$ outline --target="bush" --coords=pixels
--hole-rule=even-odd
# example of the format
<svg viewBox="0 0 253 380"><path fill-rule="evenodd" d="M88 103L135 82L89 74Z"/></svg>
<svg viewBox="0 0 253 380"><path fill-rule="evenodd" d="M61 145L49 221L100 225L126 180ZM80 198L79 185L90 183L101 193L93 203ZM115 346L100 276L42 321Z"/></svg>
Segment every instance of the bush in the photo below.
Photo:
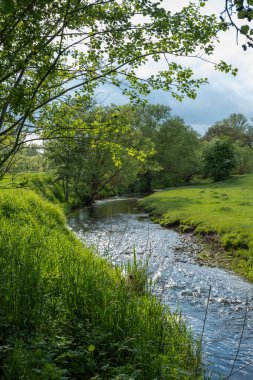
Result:
<svg viewBox="0 0 253 380"><path fill-rule="evenodd" d="M227 138L214 138L211 142L206 144L203 154L204 167L203 171L205 177L211 177L214 181L218 181L224 179L229 176L232 170L236 165L236 156L234 148L232 142Z"/></svg>

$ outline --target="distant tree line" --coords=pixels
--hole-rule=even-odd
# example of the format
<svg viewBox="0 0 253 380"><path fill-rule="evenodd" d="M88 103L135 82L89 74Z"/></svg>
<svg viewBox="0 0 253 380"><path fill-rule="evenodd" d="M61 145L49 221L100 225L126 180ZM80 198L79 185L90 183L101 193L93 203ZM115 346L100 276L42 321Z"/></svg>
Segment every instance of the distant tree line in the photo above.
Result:
<svg viewBox="0 0 253 380"><path fill-rule="evenodd" d="M108 106L99 106L95 104L84 104L84 99L77 97L46 107L38 122L39 126L43 126L42 141L46 135L43 147L29 144L15 156L11 171L52 171L63 187L66 201L76 205L92 203L98 197L107 196L129 192L149 192L156 188L163 188L184 184L200 178L210 178L215 181L223 179L232 174L243 174L253 171L253 128L243 114L234 114L210 127L202 137L178 116L173 115L170 107L158 104L154 105L148 104L135 106L128 104L121 106L112 105Z"/></svg>

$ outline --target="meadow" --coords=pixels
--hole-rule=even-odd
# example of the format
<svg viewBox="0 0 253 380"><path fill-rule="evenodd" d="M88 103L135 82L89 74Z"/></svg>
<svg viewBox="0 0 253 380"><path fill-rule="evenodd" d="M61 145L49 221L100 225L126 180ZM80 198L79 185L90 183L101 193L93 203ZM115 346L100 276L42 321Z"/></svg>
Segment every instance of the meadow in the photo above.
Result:
<svg viewBox="0 0 253 380"><path fill-rule="evenodd" d="M67 227L65 215L51 181L44 175L34 175L24 181L21 177L12 181L6 179L0 183L0 335L0 377L4 380L28 379L51 380L78 379L108 380L203 379L200 348L193 338L182 318L165 307L148 291L145 274L137 262L127 268L127 275L123 275L119 268L115 268L84 246ZM130 275L135 284L129 284Z"/></svg>
<svg viewBox="0 0 253 380"><path fill-rule="evenodd" d="M159 222L162 226L169 227L178 226L183 232L192 231L201 237L203 241L207 243L207 251L202 253L201 258L206 262L232 269L237 273L252 281L253 279L253 175L245 175L241 176L234 176L224 181L220 182L176 188L166 191L159 191L139 202L152 216L154 221Z"/></svg>

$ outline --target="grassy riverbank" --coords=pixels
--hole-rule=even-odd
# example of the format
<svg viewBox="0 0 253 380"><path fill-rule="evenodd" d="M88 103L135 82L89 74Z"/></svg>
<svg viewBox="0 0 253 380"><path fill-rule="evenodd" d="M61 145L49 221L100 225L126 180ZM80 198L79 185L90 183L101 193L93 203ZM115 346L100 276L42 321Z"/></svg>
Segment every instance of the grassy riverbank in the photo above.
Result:
<svg viewBox="0 0 253 380"><path fill-rule="evenodd" d="M196 234L199 234L212 246L211 253L201 256L208 261L223 266L229 267L253 282L253 175L246 175L244 176L235 176L225 181L211 184L197 185L189 187L184 187L166 191L158 192L148 197L141 201L141 205L147 210L164 226L169 227L177 225L183 231L194 230Z"/></svg>
<svg viewBox="0 0 253 380"><path fill-rule="evenodd" d="M4 178L0 180L0 191L5 190L17 190L21 189L30 190L34 190L37 194L51 202L56 203L63 206L64 202L64 193L62 185L60 181L56 179L54 175L50 173L44 172L40 172L38 173L21 173L7 174Z"/></svg>
<svg viewBox="0 0 253 380"><path fill-rule="evenodd" d="M201 379L200 362L197 348L182 319L178 316L173 315L148 293L140 294L139 288L133 285L128 277L123 277L121 272L83 246L66 226L66 221L62 210L58 205L50 203L22 182L19 189L11 189L7 182L2 181L0 188L0 311L0 377L5 380L24 379L30 380L91 379L125 380L136 379L144 380L165 379ZM51 197L53 189L43 190L41 182L37 191ZM137 275L137 270L133 268L133 280Z"/></svg>

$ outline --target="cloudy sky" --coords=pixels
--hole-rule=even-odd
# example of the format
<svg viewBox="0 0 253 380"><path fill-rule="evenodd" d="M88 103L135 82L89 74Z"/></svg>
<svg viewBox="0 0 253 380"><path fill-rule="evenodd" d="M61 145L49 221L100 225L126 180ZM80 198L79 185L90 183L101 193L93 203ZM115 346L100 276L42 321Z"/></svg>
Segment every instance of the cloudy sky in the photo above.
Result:
<svg viewBox="0 0 253 380"><path fill-rule="evenodd" d="M253 49L244 52L241 46L243 42L242 39L237 47L235 31L232 30L220 35L220 44L217 44L216 50L212 60L217 61L224 60L240 70L235 78L229 74L225 74L215 71L212 65L201 61L189 58L184 62L195 70L194 71L198 77L208 77L209 84L201 88L198 92L198 96L196 100L186 99L181 103L172 98L170 94L162 91L154 91L147 99L152 103L159 103L170 106L175 114L180 116L195 129L202 134L216 121L220 120L227 117L232 113L242 113L250 119L253 118ZM110 103L123 104L128 102L127 98L121 95L120 91L111 87L106 87L100 90L100 99L105 99L105 103L110 104ZM219 15L225 0L209 0L204 11ZM187 0L164 0L163 6L171 10L178 9L190 2ZM144 70L155 72L155 67L150 63Z"/></svg>

